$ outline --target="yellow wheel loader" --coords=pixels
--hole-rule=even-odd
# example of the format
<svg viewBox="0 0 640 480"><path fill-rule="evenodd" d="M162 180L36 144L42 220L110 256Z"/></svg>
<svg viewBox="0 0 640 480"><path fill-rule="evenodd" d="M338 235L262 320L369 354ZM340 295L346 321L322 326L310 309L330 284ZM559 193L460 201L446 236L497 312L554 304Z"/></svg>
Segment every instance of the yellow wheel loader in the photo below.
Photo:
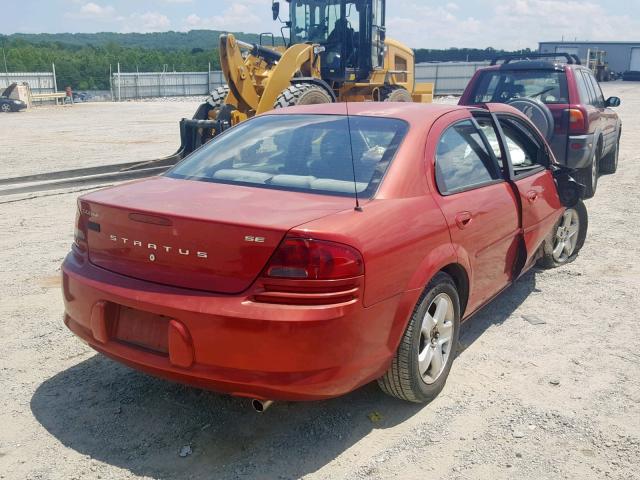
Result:
<svg viewBox="0 0 640 480"><path fill-rule="evenodd" d="M271 46L262 45L263 33L260 44L249 44L236 39L231 33L220 36L220 61L227 85L212 92L207 102L200 106L193 119L183 119L181 123L181 157L186 155L225 130L249 118L273 109L297 105L343 102L385 101L394 102L432 102L433 84L415 84L415 60L413 51L401 43L385 37L385 0L286 0L289 5L289 20L285 21L282 29L284 46L275 46L275 40L271 35ZM274 22L280 18L280 2L274 0L272 8ZM289 30L289 39L284 35L285 30Z"/></svg>

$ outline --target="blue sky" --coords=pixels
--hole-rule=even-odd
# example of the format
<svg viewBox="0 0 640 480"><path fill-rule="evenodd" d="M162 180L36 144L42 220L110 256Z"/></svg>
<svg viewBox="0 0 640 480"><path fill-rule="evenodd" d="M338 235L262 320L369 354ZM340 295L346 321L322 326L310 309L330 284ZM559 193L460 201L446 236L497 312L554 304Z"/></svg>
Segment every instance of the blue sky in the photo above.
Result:
<svg viewBox="0 0 640 480"><path fill-rule="evenodd" d="M480 47L513 48L536 47L539 40L575 39L586 40L627 40L640 41L640 0L462 0L442 1L420 0L388 0L388 34L414 47L436 48L457 47ZM270 8L271 0L239 0L235 1L209 0L59 0L40 1L30 0L6 0L0 25L0 33L81 32L113 31L118 32L145 32L175 30L184 31L197 28L251 32L278 31L280 27L271 21Z"/></svg>

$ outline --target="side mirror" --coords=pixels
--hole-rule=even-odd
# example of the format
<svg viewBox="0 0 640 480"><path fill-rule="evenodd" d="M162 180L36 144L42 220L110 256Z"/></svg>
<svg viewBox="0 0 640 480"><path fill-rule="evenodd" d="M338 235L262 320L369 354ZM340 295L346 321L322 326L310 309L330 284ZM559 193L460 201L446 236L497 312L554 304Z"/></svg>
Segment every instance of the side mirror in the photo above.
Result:
<svg viewBox="0 0 640 480"><path fill-rule="evenodd" d="M606 100L606 106L609 107L619 107L621 104L621 99L618 97L611 97Z"/></svg>
<svg viewBox="0 0 640 480"><path fill-rule="evenodd" d="M272 5L273 20L275 21L279 19L280 7L280 2L278 1L274 1Z"/></svg>
<svg viewBox="0 0 640 480"><path fill-rule="evenodd" d="M559 199L564 206L568 208L574 208L579 201L585 197L586 187L575 180L572 175L575 174L575 171L566 167L556 166L553 174L556 182Z"/></svg>

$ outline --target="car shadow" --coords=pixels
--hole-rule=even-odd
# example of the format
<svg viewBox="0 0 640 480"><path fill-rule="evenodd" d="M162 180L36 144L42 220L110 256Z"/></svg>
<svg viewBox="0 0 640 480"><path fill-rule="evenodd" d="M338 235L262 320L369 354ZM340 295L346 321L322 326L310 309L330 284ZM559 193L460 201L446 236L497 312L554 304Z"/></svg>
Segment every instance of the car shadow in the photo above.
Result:
<svg viewBox="0 0 640 480"><path fill-rule="evenodd" d="M160 479L187 478L298 478L321 468L377 428L389 428L416 414L424 406L402 402L386 396L373 383L336 400L305 403L276 402L265 414L254 413L249 400L220 395L163 381L129 369L100 355L96 355L54 376L40 385L31 400L31 409L39 423L65 446L99 461L126 469L137 475ZM180 450L188 446L188 456L180 457Z"/></svg>
<svg viewBox="0 0 640 480"><path fill-rule="evenodd" d="M334 400L308 403L276 403L264 415L253 412L248 401L166 382L129 369L100 355L96 355L44 381L32 396L31 409L39 423L65 446L99 461L125 469L137 475L159 479L190 478L283 478L298 478L316 471L332 461L374 430L390 428L403 422L427 406L406 403L386 396L372 383L348 395ZM469 347L490 326L503 323L535 288L535 273L530 272L464 325L461 338L462 350Z"/></svg>

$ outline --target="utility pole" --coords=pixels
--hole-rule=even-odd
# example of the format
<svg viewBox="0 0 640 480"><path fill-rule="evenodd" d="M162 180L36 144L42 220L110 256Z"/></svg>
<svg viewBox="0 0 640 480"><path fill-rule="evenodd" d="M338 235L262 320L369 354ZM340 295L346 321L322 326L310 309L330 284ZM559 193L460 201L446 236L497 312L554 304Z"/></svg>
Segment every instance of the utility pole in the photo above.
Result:
<svg viewBox="0 0 640 480"><path fill-rule="evenodd" d="M5 73L7 76L8 79L8 70L6 57L4 45L2 48L3 57L4 61L4 65Z"/></svg>
<svg viewBox="0 0 640 480"><path fill-rule="evenodd" d="M121 74L120 63L119 61L117 65L118 75L118 102L121 102Z"/></svg>
<svg viewBox="0 0 640 480"><path fill-rule="evenodd" d="M58 91L57 80L57 76L55 67L55 63L52 63L52 68L53 82L54 92L57 93Z"/></svg>

